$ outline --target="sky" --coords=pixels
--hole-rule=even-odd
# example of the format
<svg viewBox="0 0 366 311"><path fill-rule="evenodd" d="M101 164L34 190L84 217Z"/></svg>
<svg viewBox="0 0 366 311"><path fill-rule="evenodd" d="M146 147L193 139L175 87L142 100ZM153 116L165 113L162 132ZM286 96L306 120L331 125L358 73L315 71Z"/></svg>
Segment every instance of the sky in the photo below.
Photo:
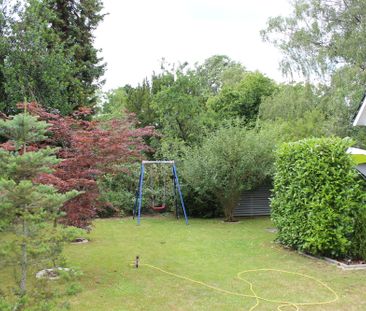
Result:
<svg viewBox="0 0 366 311"><path fill-rule="evenodd" d="M106 82L103 90L108 90L128 84L135 86L146 77L150 77L153 71L159 72L161 59L165 58L169 63L188 62L192 64L203 61L214 54L227 55L232 59L240 62L249 70L258 70L277 81L285 81L280 72L278 64L281 58L280 52L270 44L262 41L259 32L266 27L266 23L269 17L290 14L290 5L288 0L131 0L127 1L119 0L104 0L104 13L108 13L95 32L95 46L103 51L99 52L107 64L107 68L104 78Z"/></svg>

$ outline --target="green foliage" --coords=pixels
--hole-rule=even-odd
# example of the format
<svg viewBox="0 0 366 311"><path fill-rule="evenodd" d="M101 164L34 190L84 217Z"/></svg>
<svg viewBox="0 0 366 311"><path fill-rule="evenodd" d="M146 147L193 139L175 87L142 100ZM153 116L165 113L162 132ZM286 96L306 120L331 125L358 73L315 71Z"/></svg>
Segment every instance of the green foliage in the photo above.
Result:
<svg viewBox="0 0 366 311"><path fill-rule="evenodd" d="M0 296L0 310L5 311L12 311L14 309L12 305L10 303L6 301L5 297L2 297L1 293Z"/></svg>
<svg viewBox="0 0 366 311"><path fill-rule="evenodd" d="M100 217L111 217L118 213L123 216L132 214L136 196L136 192L138 185L140 170L140 163L126 164L120 167L120 173L108 174L99 179L98 184L102 202L104 201L106 205L100 209L99 213ZM175 206L175 201L171 167L158 165L148 165L145 170L143 193L142 209L148 212L152 205L156 206L160 206L165 203L168 210L174 210Z"/></svg>
<svg viewBox="0 0 366 311"><path fill-rule="evenodd" d="M50 167L60 162L54 155L56 150L48 147L35 152L17 153L10 153L0 149L0 157L1 161L0 167L2 170L2 175L15 181L18 182L25 178L30 178L35 176L41 173L48 173L52 171ZM9 187L11 188L11 184Z"/></svg>
<svg viewBox="0 0 366 311"><path fill-rule="evenodd" d="M0 111L4 110L6 105L6 101L5 84L6 80L4 75L3 70L5 63L6 56L8 55L9 43L7 39L10 31L10 27L9 25L12 21L11 17L14 13L14 11L17 11L17 6L13 6L9 9L10 4L9 1L0 0Z"/></svg>
<svg viewBox="0 0 366 311"><path fill-rule="evenodd" d="M197 75L202 83L203 92L214 95L218 94L222 87L226 85L231 85L235 84L241 80L245 72L245 68L239 63L232 60L226 55L214 55L205 60L202 64L198 65L196 69Z"/></svg>
<svg viewBox="0 0 366 311"><path fill-rule="evenodd" d="M100 85L99 78L104 74L104 65L100 64L101 59L97 58L97 51L93 46L93 31L104 16L99 13L102 8L100 1L96 0L81 1L26 0L21 7L17 2L0 2L0 109L12 115L16 110L16 104L26 98L39 103L48 108L56 109L64 115L72 113L74 109L84 105L93 106L96 102L95 94Z"/></svg>
<svg viewBox="0 0 366 311"><path fill-rule="evenodd" d="M350 256L355 257L359 257L365 259L366 257L366 231L365 227L366 221L366 208L360 208L357 213L354 227L354 231L351 248L350 252ZM365 189L362 190L365 191Z"/></svg>
<svg viewBox="0 0 366 311"><path fill-rule="evenodd" d="M319 102L319 98L315 93L312 86L309 84L303 84L300 83L292 85L280 85L273 94L263 99L259 111L259 116L261 120L265 120L278 121L283 120L287 121L302 118L306 112L317 108Z"/></svg>
<svg viewBox="0 0 366 311"><path fill-rule="evenodd" d="M49 20L53 18L53 12L47 9L42 1L38 0L29 0L25 9L18 12L19 17L11 21L8 27L10 28L9 35L2 39L5 40L6 56L4 60L4 65L0 69L4 77L4 100L5 108L8 113L14 112L16 103L22 101L25 97L50 107L56 108L66 113L72 111L72 103L68 101L67 95L70 79L74 69L71 64L71 56L69 51L65 50L64 46L57 35L49 26Z"/></svg>
<svg viewBox="0 0 366 311"><path fill-rule="evenodd" d="M282 142L289 142L311 137L324 137L333 136L339 129L336 125L335 120L331 119L327 119L323 112L316 108L315 109L307 111L300 118L296 119L282 120L281 119L274 121L268 120L262 121L260 119L257 126L264 130L273 132L274 138L278 144Z"/></svg>
<svg viewBox="0 0 366 311"><path fill-rule="evenodd" d="M348 108L344 101L336 100L327 87L316 88L309 84L296 84L292 85L282 85L270 96L265 98L261 103L259 115L259 123L263 126L271 126L278 131L278 137L283 141L294 141L309 137L317 137L337 135L344 136L348 133L347 129L349 128Z"/></svg>
<svg viewBox="0 0 366 311"><path fill-rule="evenodd" d="M83 288L82 287L79 283L72 283L67 287L66 292L66 294L69 296L73 296L81 292Z"/></svg>
<svg viewBox="0 0 366 311"><path fill-rule="evenodd" d="M200 137L199 132L201 131L200 120L200 116L204 109L204 101L200 92L200 84L198 79L192 71L185 74L181 72L177 72L177 76L172 86L168 88L164 88L158 93L154 97L152 105L154 110L157 115L158 128L162 127L162 131L165 136L179 138L186 142L191 143L195 141Z"/></svg>
<svg viewBox="0 0 366 311"><path fill-rule="evenodd" d="M248 121L252 121L256 119L260 104L263 98L272 94L276 87L274 82L259 72L246 72L238 84L224 86L218 95L210 98L207 103L208 107L216 113L219 119L226 119L230 118L241 117Z"/></svg>
<svg viewBox="0 0 366 311"><path fill-rule="evenodd" d="M275 44L284 53L285 57L281 64L285 72L292 69L299 71L305 74L315 73L320 74L333 72L343 65L358 68L358 70L364 71L366 50L364 46L359 44L364 38L366 31L363 21L363 17L366 11L366 4L363 0L347 1L338 0L334 1L322 0L297 0L293 2L293 9L289 17L276 17L269 19L267 29L262 32L263 37L267 40Z"/></svg>
<svg viewBox="0 0 366 311"><path fill-rule="evenodd" d="M0 151L1 164L0 183L0 229L10 232L10 238L1 241L0 252L4 263L11 264L19 277L19 302L22 306L27 303L27 277L31 267L47 260L55 265L61 260L62 244L65 239L65 235L60 227L52 227L51 222L56 223L61 214L60 209L64 203L78 195L77 191L59 193L53 186L35 183L41 173L50 172L52 166L59 162L54 155L54 150L48 148L35 151L27 152L27 146L46 139L47 124L43 122L37 122L35 118L24 113L9 120L0 122L0 132L5 135L13 145L9 151L2 149Z"/></svg>
<svg viewBox="0 0 366 311"><path fill-rule="evenodd" d="M74 239L81 238L85 238L86 234L86 231L83 229L76 227L72 226L68 226L64 228L63 228L62 232L64 236L63 237L63 241L72 242L76 240Z"/></svg>
<svg viewBox="0 0 366 311"><path fill-rule="evenodd" d="M12 122L9 122L4 120L0 120L0 135L5 137L15 144L15 148L18 149L22 146L28 142L38 142L46 139L46 131L49 126L46 122L42 121L38 121L36 117L31 116L27 114L19 114L13 117Z"/></svg>
<svg viewBox="0 0 366 311"><path fill-rule="evenodd" d="M323 138L317 139L313 138L291 143L285 143L277 150L276 157L274 187L274 194L271 202L272 212L272 219L279 230L278 240L283 244L312 254L339 257L352 256L357 258L365 255L364 242L361 237L365 237L366 227L364 222L366 209L364 192L362 188L362 183L356 172L350 155L346 154L346 149L354 143L350 139L330 138Z"/></svg>
<svg viewBox="0 0 366 311"><path fill-rule="evenodd" d="M127 94L125 89L123 88L117 88L117 89L107 92L106 97L106 101L103 106L102 108L101 115L98 116L98 119L107 120L115 119L119 119L125 117L125 112L127 104Z"/></svg>
<svg viewBox="0 0 366 311"><path fill-rule="evenodd" d="M148 81L144 79L142 85L138 85L135 89L129 86L125 86L124 88L127 95L127 100L126 107L129 112L135 113L137 117L141 123L141 126L152 125L154 122L154 112L151 106L152 96L151 94L152 90Z"/></svg>
<svg viewBox="0 0 366 311"><path fill-rule="evenodd" d="M126 109L136 114L142 126L153 125L161 132L164 137L160 142L155 140L150 142L159 151L163 144L172 146L178 141L188 145L193 145L199 143L207 129L211 130L217 127L223 118L229 118L246 113L253 117L257 113L256 106L252 112L250 105L258 106L262 95L263 96L268 94L272 81L257 73L246 72L242 65L223 55L214 55L206 60L201 64L196 64L192 69L187 62L177 66L168 64L163 60L160 74L153 74L150 82L146 79L135 88L128 86L124 87L127 97ZM207 104L209 97L218 98L225 88L230 91L234 89L240 89L239 99L235 101L230 109L235 111L231 113L223 113L219 114ZM225 110L222 106L230 105L222 94L219 109ZM238 112L241 108L246 111ZM241 105L246 107L238 107Z"/></svg>
<svg viewBox="0 0 366 311"><path fill-rule="evenodd" d="M125 164L120 166L120 172L112 174L104 174L98 181L98 185L101 196L101 201L108 204L99 211L99 215L105 217L114 216L118 210L120 215L128 215L132 214L137 186L139 181L140 167L140 163L136 163L132 164ZM112 208L108 205L110 204L114 207Z"/></svg>
<svg viewBox="0 0 366 311"><path fill-rule="evenodd" d="M52 18L47 20L53 30L60 39L64 47L64 51L70 51L71 55L70 63L73 69L72 76L66 82L68 83L67 96L67 102L73 103L79 106L89 106L93 107L97 101L96 92L103 82L99 79L103 76L105 69L105 64L101 63L102 58L98 57L98 50L93 46L94 40L94 32L98 25L103 20L104 16L101 12L103 8L103 4L101 0L83 0L85 1L70 0L66 1L62 0L43 0L42 3L45 9L49 9L53 14Z"/></svg>
<svg viewBox="0 0 366 311"><path fill-rule="evenodd" d="M337 0L333 1L323 0L297 0L292 2L293 9L290 15L286 17L278 17L270 18L266 29L262 31L263 38L278 47L284 55L281 65L284 72L288 74L298 73L305 76L309 79L315 75L318 81L317 89L319 104L328 127L333 134L340 136L350 136L354 138L359 146L365 146L366 141L364 129L351 127L351 121L355 114L365 91L364 86L366 81L365 64L366 47L359 44L366 33L366 29L363 20L366 10L366 3L360 0L348 1ZM307 106L299 105L300 111ZM324 85L318 84L323 81Z"/></svg>
<svg viewBox="0 0 366 311"><path fill-rule="evenodd" d="M183 178L195 191L200 196L206 197L212 194L220 205L225 214L226 219L232 220L232 213L236 205L242 190L249 190L261 183L271 175L272 169L274 141L271 131L265 131L249 130L244 127L238 122L225 124L216 132L203 139L201 146L187 148L181 165Z"/></svg>
<svg viewBox="0 0 366 311"><path fill-rule="evenodd" d="M71 296L75 295L83 289L78 281L81 274L76 270L71 269L68 271L59 271L60 280L57 280L57 286L54 280L38 279L33 282L33 288L30 289L27 295L23 296L18 302L10 302L10 299L4 299L4 305L11 309L8 310L47 311L55 310L53 311L70 310L70 304L68 300ZM1 303L1 297L0 300L0 307Z"/></svg>
<svg viewBox="0 0 366 311"><path fill-rule="evenodd" d="M186 62L177 66L166 64L163 60L161 73L152 75L150 83L146 78L142 84L135 88L128 86L123 87L127 97L126 104L127 110L136 114L142 126L149 125L156 127L161 136L150 139L148 143L155 151L154 158L166 158L178 160L184 153L184 149L188 146L199 146L206 135L216 130L220 125L230 119L239 117L252 124L257 117L259 106L263 98L272 94L277 85L270 79L258 72L246 72L244 67L240 64L223 55L214 55L206 60L201 64L197 64L192 68ZM191 194L195 192L188 184L187 192ZM202 214L212 214L209 210ZM126 199L130 201L129 194Z"/></svg>

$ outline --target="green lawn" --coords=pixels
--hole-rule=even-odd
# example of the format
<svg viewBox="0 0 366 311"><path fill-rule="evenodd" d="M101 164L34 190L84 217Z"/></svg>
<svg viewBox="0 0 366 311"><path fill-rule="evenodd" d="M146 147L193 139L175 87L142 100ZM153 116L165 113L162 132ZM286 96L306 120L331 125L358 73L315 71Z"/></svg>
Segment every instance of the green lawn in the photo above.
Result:
<svg viewBox="0 0 366 311"><path fill-rule="evenodd" d="M72 311L127 310L248 310L256 303L255 299L229 295L215 291L204 286L171 276L145 266L135 269L128 264L138 254L141 258L141 263L147 263L171 272L230 291L251 295L248 284L236 278L236 274L241 270L266 268L286 270L309 275L318 278L333 288L340 296L340 300L330 305L301 307L301 310L366 310L366 271L343 271L322 261L310 259L284 249L273 243L276 234L264 230L272 226L270 220L266 218L243 220L239 223L225 223L220 220L206 220L190 219L190 225L186 226L183 220L178 221L168 217L148 218L144 217L139 227L131 218L121 219L101 220L95 221L95 227L90 236L92 241L88 244L70 245L65 249L70 264L81 268L84 273L81 279L84 291L71 299ZM254 284L254 289L259 296L277 300L288 300L300 302L310 302L332 300L332 294L311 280L283 273L262 271L249 273L244 276ZM256 310L277 310L278 304L261 301ZM295 310L288 307L283 310Z"/></svg>

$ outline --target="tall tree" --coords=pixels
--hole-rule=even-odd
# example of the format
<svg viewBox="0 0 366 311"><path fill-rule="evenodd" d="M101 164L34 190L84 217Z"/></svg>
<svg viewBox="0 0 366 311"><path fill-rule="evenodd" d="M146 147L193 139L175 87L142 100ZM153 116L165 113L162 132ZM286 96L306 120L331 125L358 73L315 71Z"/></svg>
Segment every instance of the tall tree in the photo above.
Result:
<svg viewBox="0 0 366 311"><path fill-rule="evenodd" d="M191 70L184 72L180 69L175 72L175 77L170 87L163 87L153 98L152 106L157 117L156 119L158 128L162 129L164 135L171 138L178 138L187 143L191 143L198 140L200 136L199 134L202 129L200 116L205 108L206 97L202 94L202 90L199 79L195 71Z"/></svg>
<svg viewBox="0 0 366 311"><path fill-rule="evenodd" d="M13 113L16 108L16 104L26 98L37 102L50 109L56 109L64 115L70 114L82 106L95 106L97 97L96 92L102 82L99 78L103 75L105 66L97 55L98 51L93 45L94 38L93 32L102 19L104 15L100 13L102 6L100 1L94 0L75 1L31 0L22 1L23 5L19 6L17 1L7 2L0 0L0 108L7 113Z"/></svg>
<svg viewBox="0 0 366 311"><path fill-rule="evenodd" d="M105 94L105 101L102 106L99 114L98 119L117 119L125 117L125 113L127 102L127 96L126 91L124 87L120 87L109 91Z"/></svg>
<svg viewBox="0 0 366 311"><path fill-rule="evenodd" d="M73 76L73 83L70 83L68 87L69 101L76 102L81 106L93 106L96 102L95 92L103 82L99 80L105 72L105 64L101 63L102 58L98 57L98 50L93 46L94 38L93 32L104 18L104 14L101 13L103 6L102 1L98 0L45 0L45 5L54 12L54 17L50 20L52 27L59 36L66 49L72 51L74 65L76 69Z"/></svg>
<svg viewBox="0 0 366 311"><path fill-rule="evenodd" d="M4 77L3 88L4 86L3 100L6 100L4 109L8 113L14 112L17 102L23 101L24 97L37 101L50 107L58 109L64 113L69 113L73 108L73 103L68 101L67 88L74 69L71 62L72 56L64 47L58 36L49 26L48 20L52 18L53 14L52 11L48 10L40 0L28 0L25 8L17 12L14 17L8 15L6 23L10 24L5 35L2 39L8 44L4 46L6 54L1 71Z"/></svg>
<svg viewBox="0 0 366 311"><path fill-rule="evenodd" d="M266 120L277 121L283 120L288 121L298 119L304 116L305 112L319 108L320 97L316 92L315 87L309 84L297 83L299 84L289 84L279 85L275 92L272 95L265 98L260 105L259 114L260 119L264 121Z"/></svg>
<svg viewBox="0 0 366 311"><path fill-rule="evenodd" d="M241 80L236 84L224 86L217 96L210 97L207 103L208 107L216 113L219 119L226 119L234 117L241 117L245 119L249 122L256 119L259 109L260 104L263 98L272 94L276 87L274 81L268 78L259 72L248 72L243 75Z"/></svg>
<svg viewBox="0 0 366 311"><path fill-rule="evenodd" d="M232 60L226 55L214 55L205 60L202 64L198 65L196 69L197 74L200 78L203 88L209 92L209 93L216 94L219 92L224 85L230 85L240 81L242 77L245 72L245 68L239 63Z"/></svg>
<svg viewBox="0 0 366 311"><path fill-rule="evenodd" d="M320 74L331 73L343 66L348 66L356 68L363 72L366 70L366 45L363 44L366 32L366 25L365 21L366 13L366 2L362 0L297 0L293 2L293 10L290 16L286 17L275 17L269 19L267 29L262 31L263 38L269 41L276 45L284 54L285 58L282 62L282 67L285 72L292 70L299 71L306 75L313 73Z"/></svg>
<svg viewBox="0 0 366 311"><path fill-rule="evenodd" d="M128 85L124 87L126 94L127 98L126 107L129 112L135 113L140 122L142 126L150 125L154 123L154 113L151 104L152 99L151 88L149 81L145 78L141 85L140 84L135 88Z"/></svg>
<svg viewBox="0 0 366 311"><path fill-rule="evenodd" d="M321 101L324 107L328 106L328 111L338 112L338 118L341 125L341 131L347 135L353 135L363 129L351 129L351 120L365 92L366 76L366 47L364 43L366 34L366 2L362 0L297 0L292 3L293 7L292 13L287 17L276 17L269 19L267 27L262 33L263 38L278 47L283 53L284 57L281 63L282 68L285 73L292 73L296 72L308 78L320 78L320 82L327 82L320 86L322 96ZM356 138L363 146L366 140L360 136Z"/></svg>
<svg viewBox="0 0 366 311"><path fill-rule="evenodd" d="M3 71L3 69L5 64L5 60L7 53L8 44L7 40L6 40L9 29L8 22L8 6L6 1L2 0L0 0L0 109L3 110L5 105L6 96L5 91L5 77Z"/></svg>

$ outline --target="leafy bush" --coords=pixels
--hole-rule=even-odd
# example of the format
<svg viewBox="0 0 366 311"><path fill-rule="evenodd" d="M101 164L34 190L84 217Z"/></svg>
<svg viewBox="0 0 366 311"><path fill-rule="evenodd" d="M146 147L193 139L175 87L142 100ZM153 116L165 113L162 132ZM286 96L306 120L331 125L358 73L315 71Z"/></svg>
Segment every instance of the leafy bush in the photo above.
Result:
<svg viewBox="0 0 366 311"><path fill-rule="evenodd" d="M233 211L243 190L249 190L261 183L271 175L272 171L273 160L274 138L271 131L248 130L239 122L232 122L223 126L216 132L203 139L203 144L199 147L187 148L186 153L182 162L182 174L186 183L204 200L211 197L213 202L218 203L224 213L227 220L232 220L233 216ZM211 206L215 209L215 205Z"/></svg>
<svg viewBox="0 0 366 311"><path fill-rule="evenodd" d="M278 240L283 244L315 255L324 255L334 257L365 257L366 213L365 194L362 188L362 182L355 169L351 157L346 153L346 149L352 145L352 141L348 139L332 138L311 138L292 143L284 143L278 150L276 156L274 186L274 194L271 202L272 212L272 219L279 230Z"/></svg>
<svg viewBox="0 0 366 311"><path fill-rule="evenodd" d="M63 228L63 241L71 242L75 241L75 239L79 238L83 238L85 237L87 233L86 230L76 227L70 226L68 226Z"/></svg>
<svg viewBox="0 0 366 311"><path fill-rule="evenodd" d="M139 179L140 167L140 163L135 163L133 164L124 164L119 166L120 173L106 174L98 180L98 185L101 197L101 201L106 203L98 210L98 215L101 217L109 217L114 216L118 213L121 215L131 214L134 205L135 195Z"/></svg>
<svg viewBox="0 0 366 311"><path fill-rule="evenodd" d="M366 259L366 210L365 208L358 210L358 214L356 217L354 233L350 255L352 257L359 257L365 259Z"/></svg>

